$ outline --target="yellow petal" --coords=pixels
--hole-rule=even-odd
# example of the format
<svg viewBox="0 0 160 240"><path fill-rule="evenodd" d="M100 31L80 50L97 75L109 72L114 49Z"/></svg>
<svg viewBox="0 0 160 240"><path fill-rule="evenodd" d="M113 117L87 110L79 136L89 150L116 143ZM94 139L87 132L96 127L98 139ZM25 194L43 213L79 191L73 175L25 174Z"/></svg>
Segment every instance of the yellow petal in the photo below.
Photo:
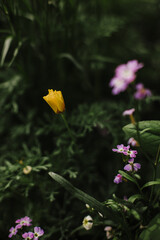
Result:
<svg viewBox="0 0 160 240"><path fill-rule="evenodd" d="M53 91L53 89L49 89L48 92L49 92L48 95L47 95L42 98L46 101L56 114L59 113L64 112L65 110L65 105L62 93L61 91Z"/></svg>

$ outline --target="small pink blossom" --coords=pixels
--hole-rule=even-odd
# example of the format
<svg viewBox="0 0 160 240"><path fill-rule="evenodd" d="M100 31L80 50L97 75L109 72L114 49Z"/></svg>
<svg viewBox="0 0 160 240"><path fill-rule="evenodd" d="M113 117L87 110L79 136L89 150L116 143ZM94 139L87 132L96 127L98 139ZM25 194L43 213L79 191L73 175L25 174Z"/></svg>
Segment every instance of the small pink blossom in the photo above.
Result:
<svg viewBox="0 0 160 240"><path fill-rule="evenodd" d="M117 145L117 149L112 148L114 149L111 150L118 153L121 153L125 155L126 156L130 156L131 158L135 158L137 153L137 151L136 150L132 150L130 149L130 145L129 145L125 147L122 143L121 145Z"/></svg>
<svg viewBox="0 0 160 240"><path fill-rule="evenodd" d="M128 149L129 151L129 147L128 146L126 147L122 144L118 145L117 144L117 149L113 148L112 150L113 152L122 153L124 154ZM126 155L126 154L125 153L125 155Z"/></svg>
<svg viewBox="0 0 160 240"><path fill-rule="evenodd" d="M28 240L33 239L34 235L33 232L27 232L23 234L22 233L22 237L26 240Z"/></svg>
<svg viewBox="0 0 160 240"><path fill-rule="evenodd" d="M131 108L131 109L126 110L121 114L124 116L128 115L132 115L135 110L135 108Z"/></svg>
<svg viewBox="0 0 160 240"><path fill-rule="evenodd" d="M11 227L9 231L11 233L7 236L10 238L14 235L16 235L18 231L19 230L15 227L16 228L12 227Z"/></svg>
<svg viewBox="0 0 160 240"><path fill-rule="evenodd" d="M128 144L132 146L139 146L138 142L132 137L132 139L131 137L128 141Z"/></svg>
<svg viewBox="0 0 160 240"><path fill-rule="evenodd" d="M127 89L128 85L128 84L125 80L118 77L113 77L110 82L109 85L109 86L114 88L112 90L113 95L116 95L120 93L121 92L125 91Z"/></svg>
<svg viewBox="0 0 160 240"><path fill-rule="evenodd" d="M119 184L121 181L122 183L122 175L121 174L117 174L114 179L114 183Z"/></svg>
<svg viewBox="0 0 160 240"><path fill-rule="evenodd" d="M20 219L16 220L16 223L18 223L16 226L18 229L22 227L23 226L30 226L33 224L29 223L33 220L31 219L27 216L26 216Z"/></svg>
<svg viewBox="0 0 160 240"><path fill-rule="evenodd" d="M111 231L113 231L111 226L106 226L104 229L105 232L106 230L106 235L107 239L109 239L113 237L113 232Z"/></svg>
<svg viewBox="0 0 160 240"><path fill-rule="evenodd" d="M40 236L42 236L44 234L44 230L39 227L34 227L34 240L38 240Z"/></svg>
<svg viewBox="0 0 160 240"><path fill-rule="evenodd" d="M131 158L135 158L137 153L137 151L135 150L128 149L126 153L124 154L130 156ZM129 147L130 147L130 146L129 145Z"/></svg>
<svg viewBox="0 0 160 240"><path fill-rule="evenodd" d="M147 97L150 97L152 94L150 90L146 88L143 87L145 86L141 83L140 83L136 85L136 90L137 90L134 95L134 98L139 100L143 99Z"/></svg>
<svg viewBox="0 0 160 240"><path fill-rule="evenodd" d="M128 163L130 164L125 165L124 170L131 172L132 170L132 172L134 171L136 171L134 172L139 171L137 170L141 168L141 164L137 163L134 163L134 159L133 158L129 160Z"/></svg>
<svg viewBox="0 0 160 240"><path fill-rule="evenodd" d="M109 86L113 88L112 91L113 94L116 95L120 93L121 92L125 91L128 87L129 84L135 80L136 76L136 74L135 74L139 69L143 67L143 64L138 62L137 60L130 60L132 61L128 61L126 64L122 64L118 66L117 67L115 70L115 74L113 78L111 80L109 84Z"/></svg>

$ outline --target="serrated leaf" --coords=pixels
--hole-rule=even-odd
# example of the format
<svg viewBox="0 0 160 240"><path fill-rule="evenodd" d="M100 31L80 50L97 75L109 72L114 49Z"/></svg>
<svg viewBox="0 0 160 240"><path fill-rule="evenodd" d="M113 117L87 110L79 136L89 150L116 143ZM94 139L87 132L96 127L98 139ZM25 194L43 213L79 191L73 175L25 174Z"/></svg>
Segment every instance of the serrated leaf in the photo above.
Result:
<svg viewBox="0 0 160 240"><path fill-rule="evenodd" d="M158 147L160 144L160 121L150 120L152 121L142 121L138 123L139 134L140 138L140 143L142 148L147 152L153 155L154 156L156 155L158 148ZM137 132L136 126L133 124L129 124L125 126L124 125L123 130L128 137L128 138L132 137L135 138L139 143L139 138Z"/></svg>

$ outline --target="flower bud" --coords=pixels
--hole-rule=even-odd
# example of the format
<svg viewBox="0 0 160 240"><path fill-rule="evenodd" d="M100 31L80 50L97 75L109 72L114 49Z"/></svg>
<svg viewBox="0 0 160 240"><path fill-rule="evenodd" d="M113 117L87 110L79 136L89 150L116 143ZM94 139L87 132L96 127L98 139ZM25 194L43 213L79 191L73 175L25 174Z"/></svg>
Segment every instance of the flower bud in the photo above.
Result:
<svg viewBox="0 0 160 240"><path fill-rule="evenodd" d="M62 93L61 91L53 91L53 89L49 89L48 92L49 92L48 95L47 95L42 98L46 101L56 114L61 113L65 111L65 105Z"/></svg>

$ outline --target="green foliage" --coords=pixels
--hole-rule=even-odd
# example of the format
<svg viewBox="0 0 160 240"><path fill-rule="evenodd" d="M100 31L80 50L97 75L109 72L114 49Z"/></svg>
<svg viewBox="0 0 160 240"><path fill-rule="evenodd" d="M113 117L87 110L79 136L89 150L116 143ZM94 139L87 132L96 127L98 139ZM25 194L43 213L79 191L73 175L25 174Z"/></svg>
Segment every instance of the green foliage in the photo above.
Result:
<svg viewBox="0 0 160 240"><path fill-rule="evenodd" d="M133 137L139 142L141 146L146 152L150 153L154 156L155 156L158 150L158 148L160 144L160 121L141 121L136 125L130 124L124 127L123 126L123 130L128 137Z"/></svg>
<svg viewBox="0 0 160 240"><path fill-rule="evenodd" d="M140 235L139 238L141 240L143 239L148 240L153 239L157 240L159 239L160 229L160 214L157 214L151 221L146 228L146 226L143 227L144 229Z"/></svg>
<svg viewBox="0 0 160 240"><path fill-rule="evenodd" d="M160 61L159 22L159 1L130 1L126 0L120 1L52 0L1 0L0 5L0 94L1 98L0 105L1 112L0 125L1 144L0 149L0 210L1 214L0 227L2 239L7 239L9 229L17 219L26 215L30 216L36 224L45 230L45 239L69 240L76 239L105 239L104 226L111 224L118 233L113 239L129 239L137 233L141 223L139 217L146 220L146 225L154 217L159 208L155 203L159 197L155 179L150 179L148 183L142 182L144 196L135 193L136 186L131 175L124 172L125 176L128 180L125 186L118 186L113 183L114 176L121 167L120 157L114 154L111 149L125 140L121 127L129 123L122 115L123 110L133 107L132 93L129 91L118 96L112 96L108 83L113 76L115 67L132 59L137 59L146 66L138 75L138 81L143 81L144 85L152 90L153 96L139 104L141 112L141 120L159 119L159 100L158 91L160 74L159 69ZM88 210L57 184L50 179L47 172L56 172L70 181L73 186L75 185L100 201L105 203L108 208L114 212L112 221L108 219L102 219L96 212L92 212L97 226L96 230L86 231L81 228L83 216L88 214ZM66 108L65 116L75 140L72 140L60 116L53 113L42 98L50 88L62 91L65 100ZM148 149L152 148L152 156L156 158L158 147L159 138L156 121L154 127L143 125L141 130L141 121L139 127L144 150L151 154ZM130 137L130 130L137 134L131 124L127 130ZM24 170L27 166L31 166L31 170L27 175ZM128 195L128 202L122 200L124 195ZM141 185L142 180L135 177L136 181ZM110 199L115 191L118 197ZM151 170L149 165L146 175L148 176ZM151 143L150 140L156 140L157 144ZM149 195L151 202L146 202Z"/></svg>

